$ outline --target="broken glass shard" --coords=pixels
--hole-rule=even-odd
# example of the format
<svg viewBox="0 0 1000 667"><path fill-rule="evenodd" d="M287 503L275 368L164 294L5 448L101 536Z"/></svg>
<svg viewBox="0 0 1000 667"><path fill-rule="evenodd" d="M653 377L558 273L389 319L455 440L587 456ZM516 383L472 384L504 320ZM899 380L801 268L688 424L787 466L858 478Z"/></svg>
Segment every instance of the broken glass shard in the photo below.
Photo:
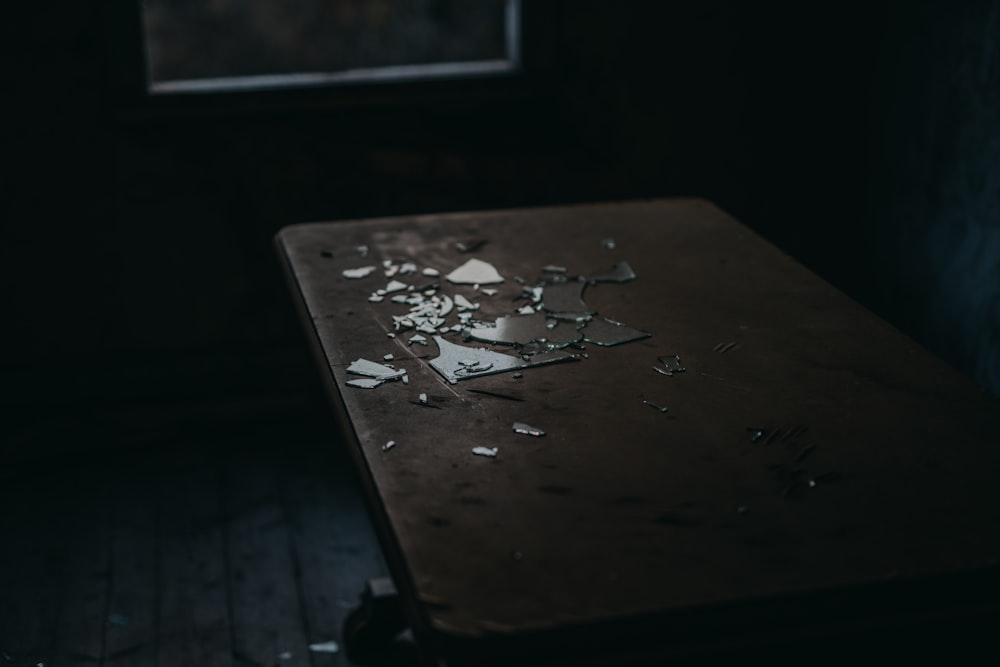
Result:
<svg viewBox="0 0 1000 667"><path fill-rule="evenodd" d="M427 338L419 334L415 334L408 339L408 344L412 346L414 344L420 344L424 346L428 346Z"/></svg>
<svg viewBox="0 0 1000 667"><path fill-rule="evenodd" d="M354 379L346 382L347 386L358 388L373 389L383 384L383 380L371 378L362 378L360 379Z"/></svg>
<svg viewBox="0 0 1000 667"><path fill-rule="evenodd" d="M399 268L399 274L407 274L416 272L417 268L415 264L411 262L407 262L402 264Z"/></svg>
<svg viewBox="0 0 1000 667"><path fill-rule="evenodd" d="M387 441L382 447L382 451L387 451L391 449L396 445L395 441L391 440Z"/></svg>
<svg viewBox="0 0 1000 667"><path fill-rule="evenodd" d="M530 315L536 312L533 307L529 305L525 305L517 310L518 314L523 315Z"/></svg>
<svg viewBox="0 0 1000 667"><path fill-rule="evenodd" d="M394 280L389 283L385 289L385 293L391 293L403 291L407 289L408 285L400 281Z"/></svg>
<svg viewBox="0 0 1000 667"><path fill-rule="evenodd" d="M384 276L390 278L396 275L399 270L399 266L391 264L391 262L386 262L385 265Z"/></svg>
<svg viewBox="0 0 1000 667"><path fill-rule="evenodd" d="M428 267L423 269L422 274L427 277L436 277L440 275L440 272L434 268Z"/></svg>
<svg viewBox="0 0 1000 667"><path fill-rule="evenodd" d="M358 245L355 249L361 257L367 257L368 253L369 253L369 249L367 245Z"/></svg>
<svg viewBox="0 0 1000 667"><path fill-rule="evenodd" d="M517 373L513 373L512 377L515 379L519 379L523 378L523 373L519 372L515 372Z"/></svg>
<svg viewBox="0 0 1000 667"><path fill-rule="evenodd" d="M454 304L460 311L477 310L479 309L479 304L475 304L471 302L465 297L460 294L456 294L454 298Z"/></svg>
<svg viewBox="0 0 1000 667"><path fill-rule="evenodd" d="M347 269L342 272L343 276L348 279L360 279L366 277L376 270L376 266L365 266L353 269Z"/></svg>
<svg viewBox="0 0 1000 667"><path fill-rule="evenodd" d="M650 337L650 333L631 328L616 321L606 318L595 318L589 322L583 330L583 339L588 342L603 346L612 346Z"/></svg>
<svg viewBox="0 0 1000 667"><path fill-rule="evenodd" d="M538 303L541 301L543 293L543 288L540 286L526 286L522 288L522 296L529 299L534 303Z"/></svg>
<svg viewBox="0 0 1000 667"><path fill-rule="evenodd" d="M384 381L393 380L400 378L406 374L405 370L392 368L383 364L363 359L358 359L350 364L346 370L351 374L364 376Z"/></svg>
<svg viewBox="0 0 1000 667"><path fill-rule="evenodd" d="M403 303L407 303L409 297L402 295L399 294L392 296L390 300L394 303L402 304Z"/></svg>
<svg viewBox="0 0 1000 667"><path fill-rule="evenodd" d="M473 252L485 245L487 241L484 239L468 239L470 240L455 242L455 248L461 253L466 253Z"/></svg>
<svg viewBox="0 0 1000 667"><path fill-rule="evenodd" d="M533 342L542 343L546 349L562 348L581 339L583 334L570 324L561 324L551 327L545 315L541 313L534 313L527 316L505 316L497 318L495 325L468 329L468 337L485 342L513 345L526 345Z"/></svg>
<svg viewBox="0 0 1000 667"><path fill-rule="evenodd" d="M647 400L643 400L643 403L652 407L662 413L668 413L668 408L657 403Z"/></svg>
<svg viewBox="0 0 1000 667"><path fill-rule="evenodd" d="M384 355L383 358L384 361L393 361L394 359L394 355L390 353Z"/></svg>
<svg viewBox="0 0 1000 667"><path fill-rule="evenodd" d="M422 404L427 404L428 400L428 397L426 393L420 393L418 396L418 401Z"/></svg>
<svg viewBox="0 0 1000 667"><path fill-rule="evenodd" d="M567 271L566 267L554 265L547 265L542 268L542 271L546 273L550 273L565 274Z"/></svg>
<svg viewBox="0 0 1000 667"><path fill-rule="evenodd" d="M626 260L615 264L609 272L592 277L591 282L596 283L600 282L611 283L624 283L636 279L636 275Z"/></svg>
<svg viewBox="0 0 1000 667"><path fill-rule="evenodd" d="M542 292L542 307L549 312L560 313L583 313L592 314L596 311L591 310L582 300L582 293L586 283L580 281L571 281L563 283L545 285Z"/></svg>
<svg viewBox="0 0 1000 667"><path fill-rule="evenodd" d="M498 448L494 447L493 448L481 447L474 447L472 450L473 454L481 456L492 457L496 457L498 452Z"/></svg>
<svg viewBox="0 0 1000 667"><path fill-rule="evenodd" d="M452 343L439 336L433 336L439 348L439 356L430 361L430 365L447 380L453 384L461 380L523 368L567 361L575 360L574 356L558 351L547 351L536 355L527 360L483 348L473 348Z"/></svg>
<svg viewBox="0 0 1000 667"><path fill-rule="evenodd" d="M537 427L531 426L523 422L515 422L513 425L512 430L516 433L539 437L545 435L545 432Z"/></svg>
<svg viewBox="0 0 1000 667"><path fill-rule="evenodd" d="M454 270L446 276L446 279L455 284L494 284L503 282L503 278L491 264L475 258L473 258Z"/></svg>
<svg viewBox="0 0 1000 667"><path fill-rule="evenodd" d="M656 367L653 369L665 375L671 376L675 373L682 372L686 370L681 364L680 356L676 355L667 355L656 357L663 365L663 369Z"/></svg>
<svg viewBox="0 0 1000 667"><path fill-rule="evenodd" d="M484 288L480 290L484 295L491 296L495 296L498 292L498 290L493 288Z"/></svg>
<svg viewBox="0 0 1000 667"><path fill-rule="evenodd" d="M368 300L371 302L376 303L381 302L385 299L384 298L383 296L377 293L373 293L369 298Z"/></svg>

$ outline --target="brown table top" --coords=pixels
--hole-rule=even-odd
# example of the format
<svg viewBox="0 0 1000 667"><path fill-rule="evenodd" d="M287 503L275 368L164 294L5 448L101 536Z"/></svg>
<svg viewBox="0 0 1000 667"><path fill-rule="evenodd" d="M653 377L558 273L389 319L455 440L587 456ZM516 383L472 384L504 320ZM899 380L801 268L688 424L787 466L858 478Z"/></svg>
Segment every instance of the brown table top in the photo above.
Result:
<svg viewBox="0 0 1000 667"><path fill-rule="evenodd" d="M994 571L1000 544L1000 498L994 483L1000 464L1000 415L996 401L952 369L715 207L701 200L665 200L298 225L285 228L277 239L324 360L336 409L346 416L345 432L366 480L393 572L423 630L446 642L545 634L639 619L701 618L696 612L755 602L957 572ZM637 275L632 282L587 284L583 301L599 314L652 334L647 338L608 348L586 343L577 360L449 383L429 365L437 346L406 345L412 331L395 332L393 316L407 313L409 305L368 299L391 280L381 272L385 260L439 269L440 279L408 274L391 277L411 285L439 281L441 294L462 295L480 305L476 320L512 314L525 303L517 276L533 286L547 264L566 267L568 276L593 277L626 260ZM388 382L373 390L348 387L347 365L360 358L381 362L390 353L409 382ZM505 279L492 297L443 277L472 257L491 263ZM669 376L652 371L661 355L679 355L686 371ZM346 279L342 271L367 265L379 268L365 279ZM448 341L510 353L506 346L462 341L459 333L447 333ZM514 433L516 420L542 428L543 438ZM471 254L456 251L455 242L487 240ZM473 455L473 447L498 448L495 458ZM419 405L420 392L437 408ZM750 428L766 432L755 443Z"/></svg>

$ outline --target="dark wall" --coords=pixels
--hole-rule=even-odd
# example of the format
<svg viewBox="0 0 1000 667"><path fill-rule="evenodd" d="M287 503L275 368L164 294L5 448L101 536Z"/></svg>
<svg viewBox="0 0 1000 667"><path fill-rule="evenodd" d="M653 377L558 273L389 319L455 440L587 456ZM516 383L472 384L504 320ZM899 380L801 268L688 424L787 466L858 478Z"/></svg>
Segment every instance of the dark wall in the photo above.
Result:
<svg viewBox="0 0 1000 667"><path fill-rule="evenodd" d="M271 248L271 236L283 225L304 221L638 197L692 195L709 197L838 286L997 391L1000 251L997 118L997 3L857 3L790 4L649 2L613 6L603 2L552 3L540 28L531 85L457 95L440 85L433 94L344 91L321 103L180 105L158 110L122 103L118 72L126 59L112 10L58 1L30 9L11 38L11 122L3 129L10 175L4 188L3 273L6 311L1 355L7 404L19 406L24 423L103 404L175 403L300 392L314 380Z"/></svg>

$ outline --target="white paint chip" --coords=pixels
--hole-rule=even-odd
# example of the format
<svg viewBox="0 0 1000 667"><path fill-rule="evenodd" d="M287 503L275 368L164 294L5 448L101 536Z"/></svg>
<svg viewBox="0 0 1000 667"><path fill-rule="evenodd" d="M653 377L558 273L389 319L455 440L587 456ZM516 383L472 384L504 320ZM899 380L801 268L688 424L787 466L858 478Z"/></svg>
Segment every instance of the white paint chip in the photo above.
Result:
<svg viewBox="0 0 1000 667"><path fill-rule="evenodd" d="M360 279L366 277L376 270L376 266L366 266L353 269L347 269L342 272L342 274L345 278L352 279Z"/></svg>

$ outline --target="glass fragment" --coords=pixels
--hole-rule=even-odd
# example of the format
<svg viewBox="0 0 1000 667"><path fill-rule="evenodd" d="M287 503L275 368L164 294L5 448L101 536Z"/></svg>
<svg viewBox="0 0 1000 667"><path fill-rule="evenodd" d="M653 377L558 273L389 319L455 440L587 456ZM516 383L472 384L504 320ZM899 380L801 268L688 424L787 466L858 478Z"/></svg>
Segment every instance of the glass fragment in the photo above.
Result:
<svg viewBox="0 0 1000 667"><path fill-rule="evenodd" d="M345 269L342 273L343 276L348 279L360 279L366 277L376 270L375 266L371 265L352 269Z"/></svg>
<svg viewBox="0 0 1000 667"><path fill-rule="evenodd" d="M571 325L561 325L550 327L546 316L540 312L525 316L504 316L497 318L495 325L468 329L467 333L469 337L480 341L512 345L526 345L532 342L544 343L544 349L555 349L564 347L581 339L583 334Z"/></svg>
<svg viewBox="0 0 1000 667"><path fill-rule="evenodd" d="M563 283L545 285L541 294L542 306L546 311L557 313L595 313L582 301L582 293L586 283L574 280Z"/></svg>
<svg viewBox="0 0 1000 667"><path fill-rule="evenodd" d="M384 383L383 380L371 378L361 378L357 379L353 379L346 382L346 385L350 387L357 388L374 389Z"/></svg>
<svg viewBox="0 0 1000 667"><path fill-rule="evenodd" d="M470 284L474 285L485 284L495 284L503 282L503 278L492 265L476 258L472 258L462 265L451 272L445 278L454 284Z"/></svg>
<svg viewBox="0 0 1000 667"><path fill-rule="evenodd" d="M512 377L515 379L519 379L523 378L523 373L519 372L515 372L517 373L513 373Z"/></svg>
<svg viewBox="0 0 1000 667"><path fill-rule="evenodd" d="M419 334L415 334L408 339L408 343L411 347L414 344L419 344L427 347L428 343L427 338Z"/></svg>
<svg viewBox="0 0 1000 667"><path fill-rule="evenodd" d="M544 273L556 273L565 274L567 271L566 267L554 265L548 265L541 268Z"/></svg>
<svg viewBox="0 0 1000 667"><path fill-rule="evenodd" d="M474 447L472 450L473 454L481 456L490 457L496 457L498 452L498 448L496 447L491 448L483 447Z"/></svg>
<svg viewBox="0 0 1000 667"><path fill-rule="evenodd" d="M467 298L460 294L456 294L453 301L455 305L460 311L475 310L479 310L479 304L475 304L469 301Z"/></svg>
<svg viewBox="0 0 1000 667"><path fill-rule="evenodd" d="M396 444L396 442L392 440L387 441L382 447L382 451L388 451L393 448Z"/></svg>
<svg viewBox="0 0 1000 667"><path fill-rule="evenodd" d="M662 413L668 413L668 408L657 403L647 400L643 400L643 403L652 407Z"/></svg>
<svg viewBox="0 0 1000 667"><path fill-rule="evenodd" d="M384 361L393 361L394 359L394 355L390 353L384 355L383 358Z"/></svg>
<svg viewBox="0 0 1000 667"><path fill-rule="evenodd" d="M533 356L528 360L489 350L485 348L473 348L452 343L439 336L433 336L439 348L439 356L429 362L432 368L453 384L461 380L523 368L574 360L573 356L560 351L546 351Z"/></svg>
<svg viewBox="0 0 1000 667"><path fill-rule="evenodd" d="M369 296L368 301L375 303L382 302L385 297L377 293L374 293Z"/></svg>
<svg viewBox="0 0 1000 667"><path fill-rule="evenodd" d="M488 296L495 296L498 292L498 290L493 288L482 288L481 291L484 294Z"/></svg>
<svg viewBox="0 0 1000 667"><path fill-rule="evenodd" d="M543 286L527 286L522 288L522 296L529 299L534 303L538 303L541 301L543 294Z"/></svg>
<svg viewBox="0 0 1000 667"><path fill-rule="evenodd" d="M544 431L536 427L527 424L523 422L514 422L512 429L515 433L528 435L538 437L546 435Z"/></svg>
<svg viewBox="0 0 1000 667"><path fill-rule="evenodd" d="M440 271L434 268L428 267L422 270L422 275L426 277L436 277L440 276Z"/></svg>
<svg viewBox="0 0 1000 667"><path fill-rule="evenodd" d="M464 241L456 242L454 247L461 253L468 253L476 251L488 242L484 239L469 239Z"/></svg>
<svg viewBox="0 0 1000 667"><path fill-rule="evenodd" d="M636 279L636 275L626 260L614 264L612 268L609 272L592 277L591 282L596 283L600 282L609 283L625 283Z"/></svg>
<svg viewBox="0 0 1000 667"><path fill-rule="evenodd" d="M418 401L422 404L427 404L428 402L428 397L426 393L420 393L418 396Z"/></svg>
<svg viewBox="0 0 1000 667"><path fill-rule="evenodd" d="M407 262L402 264L399 268L399 274L405 274L414 273L418 270L415 264L411 262Z"/></svg>
<svg viewBox="0 0 1000 667"><path fill-rule="evenodd" d="M604 248L608 250L612 250L616 249L616 243L614 239L610 238L602 239L602 244Z"/></svg>
<svg viewBox="0 0 1000 667"><path fill-rule="evenodd" d="M750 436L750 441L753 443L757 443L767 435L767 432L763 429L748 427L747 430Z"/></svg>
<svg viewBox="0 0 1000 667"><path fill-rule="evenodd" d="M657 360L663 364L663 369L656 367L653 368L664 375L672 376L674 373L685 372L686 370L681 364L681 358L677 355L665 355L663 356L658 356Z"/></svg>
<svg viewBox="0 0 1000 667"><path fill-rule="evenodd" d="M612 346L650 337L650 333L631 328L616 321L606 318L593 318L583 329L583 339L587 342L603 346Z"/></svg>
<svg viewBox="0 0 1000 667"><path fill-rule="evenodd" d="M517 313L521 315L530 315L536 312L534 308L530 305L526 305L518 308Z"/></svg>
<svg viewBox="0 0 1000 667"><path fill-rule="evenodd" d="M367 257L369 253L369 249L367 245L358 245L355 249L362 258Z"/></svg>
<svg viewBox="0 0 1000 667"><path fill-rule="evenodd" d="M385 381L398 379L406 374L405 370L392 368L383 364L364 359L358 359L351 363L346 370L349 374L365 376Z"/></svg>
<svg viewBox="0 0 1000 667"><path fill-rule="evenodd" d="M401 281L393 280L386 286L385 291L387 293L393 293L406 290L409 286Z"/></svg>

